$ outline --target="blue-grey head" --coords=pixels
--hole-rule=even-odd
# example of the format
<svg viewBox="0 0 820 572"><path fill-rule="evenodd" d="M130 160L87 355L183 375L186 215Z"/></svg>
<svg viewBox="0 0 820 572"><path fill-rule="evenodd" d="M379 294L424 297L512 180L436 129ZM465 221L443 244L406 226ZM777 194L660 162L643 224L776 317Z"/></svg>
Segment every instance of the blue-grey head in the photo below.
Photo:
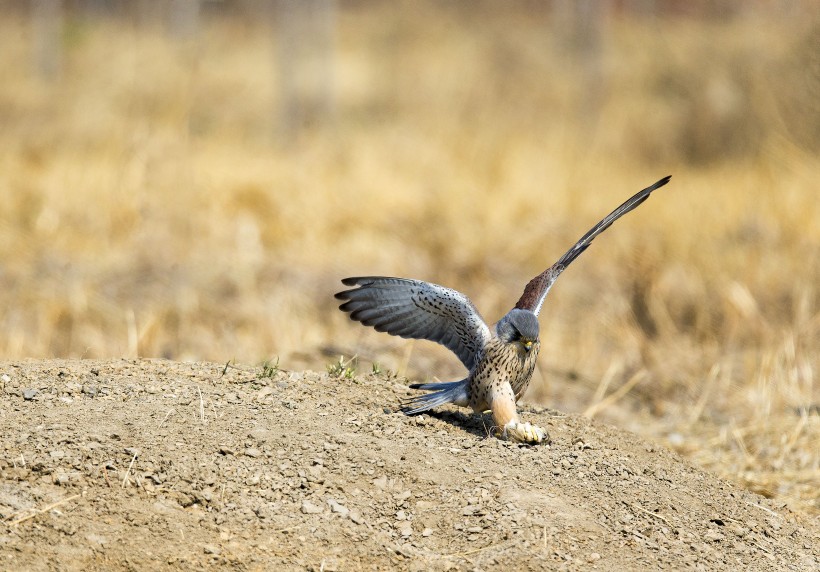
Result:
<svg viewBox="0 0 820 572"><path fill-rule="evenodd" d="M521 309L513 309L496 324L496 332L499 338L506 343L519 343L528 352L539 339L539 324L536 316L532 311Z"/></svg>

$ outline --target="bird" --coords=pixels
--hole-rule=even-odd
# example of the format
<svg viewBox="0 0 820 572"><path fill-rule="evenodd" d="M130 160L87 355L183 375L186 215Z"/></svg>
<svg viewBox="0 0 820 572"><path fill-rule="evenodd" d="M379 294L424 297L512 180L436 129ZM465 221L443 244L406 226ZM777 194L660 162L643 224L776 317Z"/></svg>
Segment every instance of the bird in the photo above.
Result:
<svg viewBox="0 0 820 572"><path fill-rule="evenodd" d="M335 298L344 302L338 307L353 320L395 336L434 341L450 349L467 369L469 375L458 381L411 384L410 389L428 391L404 401L401 408L406 415L416 415L446 404L472 408L475 413L491 412L495 434L500 438L527 444L549 443L549 434L542 428L520 419L516 405L530 383L541 345L538 316L546 297L557 278L596 238L617 220L643 203L651 193L667 184L672 176L668 176L635 194L595 225L552 265L529 281L514 307L491 327L484 320L468 297L453 289L420 280L381 276L348 277L341 280L344 285L352 288L336 293Z"/></svg>

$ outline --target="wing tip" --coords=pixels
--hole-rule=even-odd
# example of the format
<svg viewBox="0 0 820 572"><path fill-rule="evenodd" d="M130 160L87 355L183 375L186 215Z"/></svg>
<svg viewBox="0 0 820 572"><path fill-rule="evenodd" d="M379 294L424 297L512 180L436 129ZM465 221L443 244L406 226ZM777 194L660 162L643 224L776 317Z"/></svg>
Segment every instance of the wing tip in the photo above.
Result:
<svg viewBox="0 0 820 572"><path fill-rule="evenodd" d="M672 175L667 175L656 182L653 186L656 189L661 187L665 185L671 181Z"/></svg>
<svg viewBox="0 0 820 572"><path fill-rule="evenodd" d="M374 281L375 277L348 277L341 279L342 285L354 287L361 287L370 284ZM347 301L351 300L351 293L355 292L359 288L353 288L353 289L341 291L334 294L334 299ZM343 308L344 304L339 307L342 311L348 311Z"/></svg>

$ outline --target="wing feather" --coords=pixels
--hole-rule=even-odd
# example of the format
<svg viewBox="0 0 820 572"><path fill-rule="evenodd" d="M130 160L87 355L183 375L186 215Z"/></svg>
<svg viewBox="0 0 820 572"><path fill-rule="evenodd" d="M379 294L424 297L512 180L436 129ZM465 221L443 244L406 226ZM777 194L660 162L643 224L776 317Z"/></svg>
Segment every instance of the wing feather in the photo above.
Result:
<svg viewBox="0 0 820 572"><path fill-rule="evenodd" d="M586 249L596 237L608 228L620 217L634 209L647 199L652 192L668 183L672 176L667 176L639 192L626 201L591 229L554 264L533 279L527 284L521 297L516 304L514 308L526 309L538 314L552 285L564 269Z"/></svg>
<svg viewBox="0 0 820 572"><path fill-rule="evenodd" d="M416 280L388 277L355 277L342 279L344 285L357 287L335 294L336 298L345 302L338 307L349 314L351 319L373 327L378 331L406 338L430 340L442 344L456 354L464 365L471 371L474 366L477 355L491 337L490 330L470 300L457 291L434 284Z"/></svg>

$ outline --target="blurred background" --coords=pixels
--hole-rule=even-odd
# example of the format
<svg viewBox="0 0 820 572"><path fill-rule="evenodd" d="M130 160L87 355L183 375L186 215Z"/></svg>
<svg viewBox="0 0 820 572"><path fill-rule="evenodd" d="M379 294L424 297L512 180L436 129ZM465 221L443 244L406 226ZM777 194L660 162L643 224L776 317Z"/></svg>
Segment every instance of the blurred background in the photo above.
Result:
<svg viewBox="0 0 820 572"><path fill-rule="evenodd" d="M528 402L604 419L675 448L696 463L802 511L820 514L820 12L815 1L746 1L560 0L548 1L202 0L0 0L0 353L5 359L146 357L258 364L267 359L285 371L344 363L365 375L374 369L415 379L452 379L463 374L456 359L433 344L390 338L348 321L331 298L344 276L368 274L407 276L441 283L468 294L491 323L510 309L528 280L552 263L598 220L633 193L670 173L672 182L601 237L558 281L541 312L543 350Z"/></svg>

